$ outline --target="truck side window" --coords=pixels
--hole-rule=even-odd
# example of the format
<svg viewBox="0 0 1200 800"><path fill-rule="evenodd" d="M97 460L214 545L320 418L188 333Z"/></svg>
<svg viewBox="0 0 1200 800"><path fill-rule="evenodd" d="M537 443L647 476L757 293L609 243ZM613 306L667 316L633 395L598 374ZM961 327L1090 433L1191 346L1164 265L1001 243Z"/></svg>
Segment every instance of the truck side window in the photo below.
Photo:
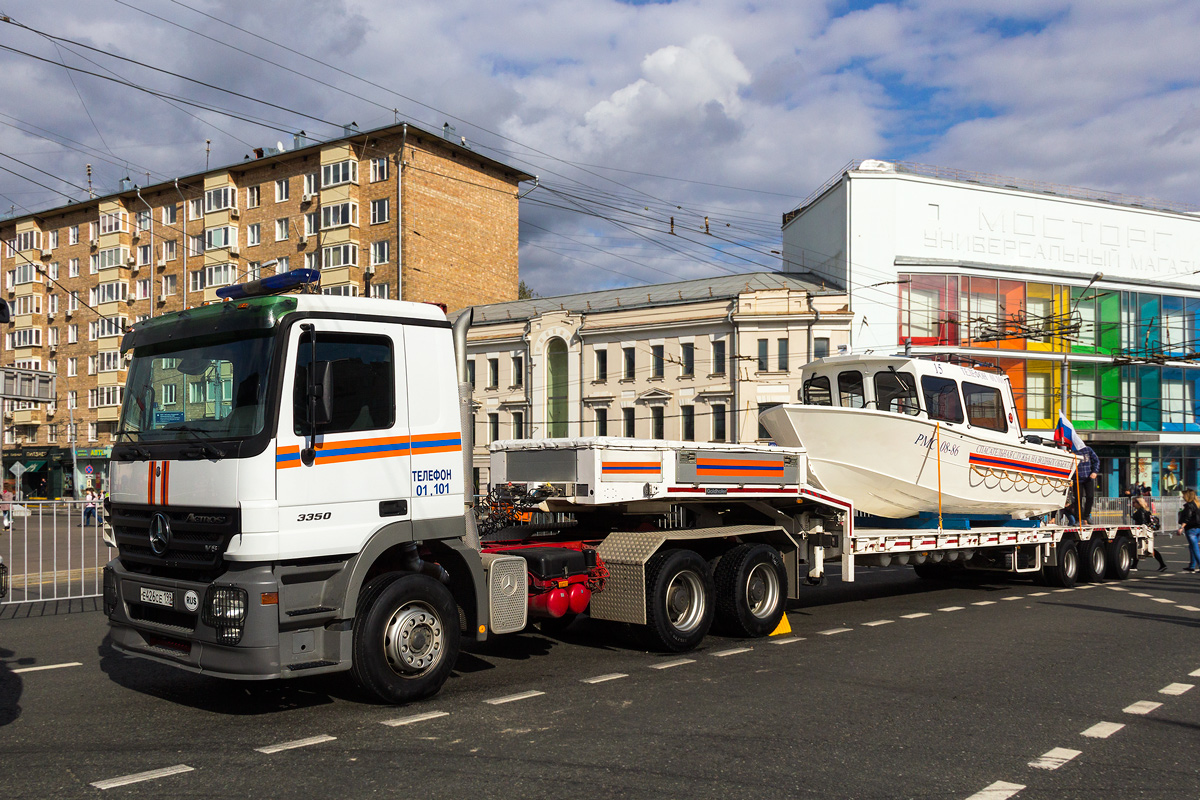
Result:
<svg viewBox="0 0 1200 800"><path fill-rule="evenodd" d="M805 404L811 405L832 406L832 395L829 378L825 376L818 376L805 381L803 389Z"/></svg>
<svg viewBox="0 0 1200 800"><path fill-rule="evenodd" d="M957 423L961 423L964 419L956 382L952 379L926 375L921 378L922 390L930 419Z"/></svg>
<svg viewBox="0 0 1200 800"><path fill-rule="evenodd" d="M395 420L395 376L392 340L385 336L317 332L317 361L329 362L333 389L332 415L328 424L318 425L318 434L364 431L391 428ZM309 432L308 417L307 389L312 350L309 337L306 333L300 340L293 390L294 434L303 436Z"/></svg>

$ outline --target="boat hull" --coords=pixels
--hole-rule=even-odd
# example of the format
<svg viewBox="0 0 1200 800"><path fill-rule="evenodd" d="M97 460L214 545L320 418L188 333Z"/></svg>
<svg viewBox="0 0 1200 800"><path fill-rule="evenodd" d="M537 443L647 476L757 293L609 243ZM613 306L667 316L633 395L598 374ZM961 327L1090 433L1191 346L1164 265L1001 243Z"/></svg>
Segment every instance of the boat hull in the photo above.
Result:
<svg viewBox="0 0 1200 800"><path fill-rule="evenodd" d="M927 419L867 409L786 404L764 413L762 421L778 445L806 449L811 480L827 491L853 499L857 511L890 518L907 518L923 512L950 514L1003 514L1024 519L1063 508L1076 461L1076 456L1039 445L1018 444L978 433L964 424L935 424Z"/></svg>

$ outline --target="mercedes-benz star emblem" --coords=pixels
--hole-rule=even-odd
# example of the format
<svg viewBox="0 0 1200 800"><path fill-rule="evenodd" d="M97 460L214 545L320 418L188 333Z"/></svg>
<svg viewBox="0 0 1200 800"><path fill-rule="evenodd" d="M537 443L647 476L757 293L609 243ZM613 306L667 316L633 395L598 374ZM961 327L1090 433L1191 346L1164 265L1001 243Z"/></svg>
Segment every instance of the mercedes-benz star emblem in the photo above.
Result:
<svg viewBox="0 0 1200 800"><path fill-rule="evenodd" d="M155 555L162 556L168 551L171 535L171 531L168 517L162 513L155 513L151 519L149 531L149 540L151 549Z"/></svg>

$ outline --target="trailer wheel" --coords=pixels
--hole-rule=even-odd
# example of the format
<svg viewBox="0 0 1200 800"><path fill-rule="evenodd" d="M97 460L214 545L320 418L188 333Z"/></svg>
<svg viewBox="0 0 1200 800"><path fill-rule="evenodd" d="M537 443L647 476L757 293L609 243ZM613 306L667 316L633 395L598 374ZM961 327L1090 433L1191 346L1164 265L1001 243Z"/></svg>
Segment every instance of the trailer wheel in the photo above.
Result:
<svg viewBox="0 0 1200 800"><path fill-rule="evenodd" d="M1053 566L1047 565L1042 568L1046 579L1049 584L1063 588L1070 588L1075 585L1078 573L1079 561L1079 556L1076 544L1073 540L1066 540L1058 545L1058 563Z"/></svg>
<svg viewBox="0 0 1200 800"><path fill-rule="evenodd" d="M768 635L777 628L785 610L786 584L786 572L781 555L775 548L764 544L742 544L728 551L718 562L714 577L716 600L715 618L717 626L724 632L736 636L756 638Z"/></svg>
<svg viewBox="0 0 1200 800"><path fill-rule="evenodd" d="M938 563L937 564L926 562L913 565L914 572L920 578L924 580L930 580L943 581L950 580L952 571L949 565Z"/></svg>
<svg viewBox="0 0 1200 800"><path fill-rule="evenodd" d="M1079 577L1083 582L1092 583L1102 581L1107 568L1107 543L1101 535L1095 534L1080 547L1079 560Z"/></svg>
<svg viewBox="0 0 1200 800"><path fill-rule="evenodd" d="M679 652L694 649L708 633L714 615L713 600L713 582L708 572L708 563L696 553L689 550L669 549L652 556L646 567L647 604L646 609L646 630L652 646L670 651Z"/></svg>
<svg viewBox="0 0 1200 800"><path fill-rule="evenodd" d="M446 586L427 576L416 574L390 575L377 577L363 591L353 625L352 674L361 687L382 702L398 704L429 697L438 692L454 667L460 647L460 634L456 602Z"/></svg>
<svg viewBox="0 0 1200 800"><path fill-rule="evenodd" d="M1117 580L1124 580L1128 578L1134 559L1132 544L1128 536L1119 535L1108 545L1108 562L1107 573L1108 577Z"/></svg>

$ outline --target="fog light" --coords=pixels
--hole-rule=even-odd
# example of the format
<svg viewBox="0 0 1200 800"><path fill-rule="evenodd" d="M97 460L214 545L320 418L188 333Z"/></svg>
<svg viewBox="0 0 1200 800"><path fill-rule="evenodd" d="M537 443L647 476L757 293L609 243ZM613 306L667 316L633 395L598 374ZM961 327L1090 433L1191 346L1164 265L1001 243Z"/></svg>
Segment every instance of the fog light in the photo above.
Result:
<svg viewBox="0 0 1200 800"><path fill-rule="evenodd" d="M202 614L202 621L215 630L218 644L235 645L241 640L248 602L248 592L243 588L231 586L210 586L207 591Z"/></svg>
<svg viewBox="0 0 1200 800"><path fill-rule="evenodd" d="M107 616L111 617L115 610L118 600L117 580L115 574L115 572L111 566L106 566L103 571L103 597L104 611Z"/></svg>

